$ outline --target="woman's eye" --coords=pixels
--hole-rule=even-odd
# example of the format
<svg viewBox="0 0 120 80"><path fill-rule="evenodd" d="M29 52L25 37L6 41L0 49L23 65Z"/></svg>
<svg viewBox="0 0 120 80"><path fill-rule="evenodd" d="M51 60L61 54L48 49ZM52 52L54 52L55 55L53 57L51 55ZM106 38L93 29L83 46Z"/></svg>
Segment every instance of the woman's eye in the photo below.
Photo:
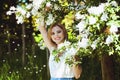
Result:
<svg viewBox="0 0 120 80"><path fill-rule="evenodd" d="M61 33L61 31L57 31L57 33Z"/></svg>
<svg viewBox="0 0 120 80"><path fill-rule="evenodd" d="M56 34L54 33L53 31L52 35Z"/></svg>

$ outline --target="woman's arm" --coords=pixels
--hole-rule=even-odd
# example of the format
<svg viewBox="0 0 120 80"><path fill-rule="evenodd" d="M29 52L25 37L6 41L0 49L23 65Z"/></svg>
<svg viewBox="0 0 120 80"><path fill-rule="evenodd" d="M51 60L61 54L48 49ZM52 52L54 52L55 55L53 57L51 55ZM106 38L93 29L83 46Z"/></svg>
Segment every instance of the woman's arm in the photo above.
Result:
<svg viewBox="0 0 120 80"><path fill-rule="evenodd" d="M74 75L76 79L80 78L82 71L82 67L79 65L73 65L72 67Z"/></svg>
<svg viewBox="0 0 120 80"><path fill-rule="evenodd" d="M42 36L45 43L45 44L50 51L51 49L51 48L55 47L55 43L54 45L48 37L47 30L46 30L44 22L41 22L41 23L38 28L41 33Z"/></svg>
<svg viewBox="0 0 120 80"><path fill-rule="evenodd" d="M73 70L74 75L76 79L80 78L82 72L82 68L80 64L79 63L77 64L73 64L72 68ZM80 61L80 60L79 56L75 55L74 54L74 58L73 58L75 62Z"/></svg>

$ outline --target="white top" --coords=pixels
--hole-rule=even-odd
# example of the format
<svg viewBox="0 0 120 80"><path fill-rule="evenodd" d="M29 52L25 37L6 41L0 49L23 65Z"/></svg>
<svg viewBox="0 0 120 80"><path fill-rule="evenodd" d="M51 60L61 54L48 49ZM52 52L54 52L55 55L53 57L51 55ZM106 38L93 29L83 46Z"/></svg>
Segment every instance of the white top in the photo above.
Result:
<svg viewBox="0 0 120 80"><path fill-rule="evenodd" d="M54 57L51 52L51 55L50 53L49 63L50 73L51 77L56 78L73 78L74 76L72 69L68 64L65 64L65 58L67 53L66 52L62 54L63 55L59 57L60 59L60 61L58 62L54 61Z"/></svg>

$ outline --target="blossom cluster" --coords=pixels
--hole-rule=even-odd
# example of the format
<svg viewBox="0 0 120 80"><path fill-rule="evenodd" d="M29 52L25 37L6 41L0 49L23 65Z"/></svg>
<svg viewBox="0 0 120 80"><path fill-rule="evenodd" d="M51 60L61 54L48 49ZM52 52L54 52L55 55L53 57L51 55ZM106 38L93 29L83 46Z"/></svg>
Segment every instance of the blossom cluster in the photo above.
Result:
<svg viewBox="0 0 120 80"><path fill-rule="evenodd" d="M103 52L108 53L110 55L116 52L118 54L120 54L120 47L117 46L120 46L120 43L118 42L120 37L120 35L118 34L120 26L120 19L119 21L120 16L117 14L120 10L120 5L119 7L116 1L109 1L111 2L102 3L98 6L91 6L91 7L86 9L86 13L82 14L79 12L76 13L77 20L78 18L80 22L75 26L79 29L79 34L80 34L82 38L87 38L85 39L89 41L88 42L86 40L86 44L88 43L89 42L90 44L88 46L92 47L93 50L97 49L99 50L101 47L101 51L98 52L100 52L105 53ZM81 43L81 44L85 44L85 43ZM84 32L84 36L83 34ZM106 49L106 52L105 51Z"/></svg>
<svg viewBox="0 0 120 80"><path fill-rule="evenodd" d="M6 14L9 15L15 14L17 22L17 24L21 24L25 22L31 17L32 17L33 25L35 26L39 26L39 22L43 21L43 20L46 14L47 15L47 17L46 21L47 25L48 25L52 24L54 19L52 14L48 14L48 16L47 13L48 8L52 7L51 6L51 3L49 2L44 1L46 0L34 0L30 3L26 3L22 4L19 5L18 3L17 7L13 6L10 7L9 12L8 10ZM46 8L44 8L45 5Z"/></svg>

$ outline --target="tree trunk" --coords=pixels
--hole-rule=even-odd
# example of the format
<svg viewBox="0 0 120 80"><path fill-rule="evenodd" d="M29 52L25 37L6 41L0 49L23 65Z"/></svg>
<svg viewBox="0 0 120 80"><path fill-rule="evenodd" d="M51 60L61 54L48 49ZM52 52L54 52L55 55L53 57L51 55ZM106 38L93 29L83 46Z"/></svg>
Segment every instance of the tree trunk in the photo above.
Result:
<svg viewBox="0 0 120 80"><path fill-rule="evenodd" d="M107 55L103 55L101 59L101 63L102 73L102 80L114 80L114 76L113 67L113 60L112 56Z"/></svg>
<svg viewBox="0 0 120 80"><path fill-rule="evenodd" d="M48 49L46 49L47 56L46 54L47 64L46 63L47 68L46 66L47 69L47 79L49 80L50 78L49 65L49 54L50 54Z"/></svg>
<svg viewBox="0 0 120 80"><path fill-rule="evenodd" d="M25 38L26 36L25 31L25 27L23 23L22 26L22 64L24 67L25 61Z"/></svg>

